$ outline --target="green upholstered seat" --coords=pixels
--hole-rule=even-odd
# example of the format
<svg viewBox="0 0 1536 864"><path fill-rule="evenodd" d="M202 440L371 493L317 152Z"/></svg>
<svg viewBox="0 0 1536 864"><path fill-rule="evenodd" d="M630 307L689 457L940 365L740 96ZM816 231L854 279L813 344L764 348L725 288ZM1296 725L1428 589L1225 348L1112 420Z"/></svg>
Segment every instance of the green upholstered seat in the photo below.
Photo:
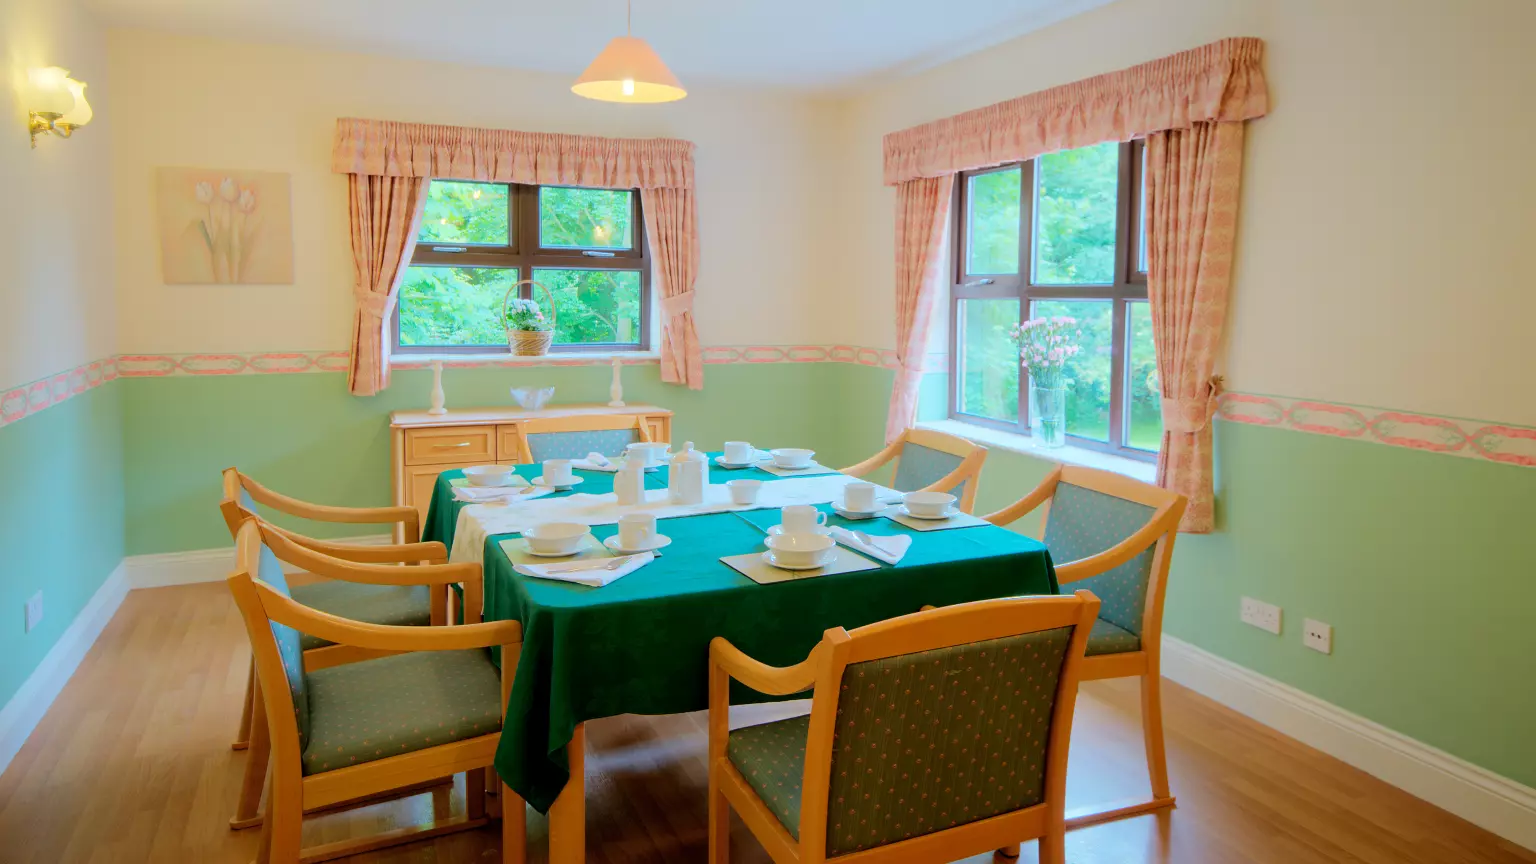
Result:
<svg viewBox="0 0 1536 864"><path fill-rule="evenodd" d="M1141 641L1139 636L1100 618L1095 623L1091 629L1085 652L1085 656L1105 655L1138 651L1141 647Z"/></svg>
<svg viewBox="0 0 1536 864"><path fill-rule="evenodd" d="M404 626L425 626L430 624L430 595L428 586L400 586L363 584L338 581L326 581L292 587L291 594L294 600L316 610L363 623ZM309 634L301 634L301 648L306 651L330 645L328 641Z"/></svg>
<svg viewBox="0 0 1536 864"><path fill-rule="evenodd" d="M302 754L303 774L312 775L493 733L501 729L500 673L484 649L453 651L421 651L317 670L306 674L310 732Z"/></svg>
<svg viewBox="0 0 1536 864"><path fill-rule="evenodd" d="M828 857L888 844L1035 805L1043 800L1046 757L1057 686L1073 629L1069 627L852 664L845 670L835 723L827 827ZM726 755L793 837L798 835L808 717L800 717L730 732Z"/></svg>
<svg viewBox="0 0 1536 864"><path fill-rule="evenodd" d="M1155 508L1067 483L1059 483L1049 510L1044 540L1054 563L1058 566L1103 552L1123 541L1150 522ZM1152 565L1153 547L1149 548L1127 562L1104 573L1064 585L1063 590L1090 589L1101 601L1100 618L1135 636L1140 636Z"/></svg>
<svg viewBox="0 0 1536 864"><path fill-rule="evenodd" d="M907 442L903 446L891 487L899 491L908 492L923 488L937 482L955 470L963 462L963 457L913 443ZM958 496L962 495L965 485L963 481L953 489L942 490Z"/></svg>
<svg viewBox="0 0 1536 864"><path fill-rule="evenodd" d="M556 458L575 459L585 458L591 451L607 456L623 455L628 444L637 442L641 439L636 429L603 430L534 433L526 435L528 446L534 463Z"/></svg>

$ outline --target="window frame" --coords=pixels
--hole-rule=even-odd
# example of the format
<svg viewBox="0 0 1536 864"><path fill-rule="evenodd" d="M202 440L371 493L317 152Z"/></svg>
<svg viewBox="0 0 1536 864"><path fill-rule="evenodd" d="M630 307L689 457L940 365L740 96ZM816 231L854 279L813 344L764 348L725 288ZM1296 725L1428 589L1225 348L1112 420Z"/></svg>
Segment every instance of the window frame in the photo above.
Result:
<svg viewBox="0 0 1536 864"><path fill-rule="evenodd" d="M1115 270L1113 283L1085 285L1038 284L1034 282L1036 223L1036 159L1027 160L959 173L953 194L952 205L948 351L949 378L947 415L950 420L1030 436L1027 371L1020 370L1018 386L1018 416L1013 422L966 413L960 410L961 374L960 313L962 300L1019 300L1019 324L1029 319L1033 301L1108 301L1112 304L1110 416L1106 442L1069 434L1066 440L1074 446L1111 453L1145 461L1155 461L1159 453L1129 446L1126 425L1129 409L1128 367L1129 341L1128 314L1131 302L1148 302L1147 274L1139 269L1143 194L1144 140L1119 143ZM973 177L1016 169L1020 170L1020 194L1018 272L1011 274L970 273L970 186Z"/></svg>
<svg viewBox="0 0 1536 864"><path fill-rule="evenodd" d="M648 239L645 228L640 190L569 186L557 184L536 185L437 177L428 180L507 186L508 244L417 242L407 267L420 266L469 268L518 269L519 280L533 278L534 269L614 270L640 273L638 343L551 343L549 353L644 353L652 349L651 270ZM572 188L630 192L632 241L630 249L616 249L543 246L540 234L539 193L542 188ZM397 301L392 317L392 354L465 355L511 352L506 343L476 345L402 345L400 341L400 305ZM518 297L534 300L532 285L520 285Z"/></svg>

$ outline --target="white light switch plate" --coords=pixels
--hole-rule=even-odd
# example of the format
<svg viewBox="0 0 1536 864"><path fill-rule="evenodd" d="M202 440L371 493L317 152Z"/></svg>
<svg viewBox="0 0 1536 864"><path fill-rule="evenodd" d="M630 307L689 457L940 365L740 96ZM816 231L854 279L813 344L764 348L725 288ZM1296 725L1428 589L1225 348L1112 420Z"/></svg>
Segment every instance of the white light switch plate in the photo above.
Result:
<svg viewBox="0 0 1536 864"><path fill-rule="evenodd" d="M40 589L25 603L25 621L24 632L30 632L41 622L43 614L43 594Z"/></svg>
<svg viewBox="0 0 1536 864"><path fill-rule="evenodd" d="M1325 654L1331 654L1332 629L1331 625L1312 619L1305 619L1303 629L1303 644L1307 647Z"/></svg>
<svg viewBox="0 0 1536 864"><path fill-rule="evenodd" d="M1248 597L1242 597L1240 608L1240 620L1257 628L1279 635L1282 629L1282 611L1280 607Z"/></svg>

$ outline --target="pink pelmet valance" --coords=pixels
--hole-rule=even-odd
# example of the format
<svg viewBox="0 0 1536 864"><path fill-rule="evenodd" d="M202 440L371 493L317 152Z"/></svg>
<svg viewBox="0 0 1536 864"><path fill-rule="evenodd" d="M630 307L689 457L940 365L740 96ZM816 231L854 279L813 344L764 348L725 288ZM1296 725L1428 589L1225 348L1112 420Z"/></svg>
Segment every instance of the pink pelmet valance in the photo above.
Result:
<svg viewBox="0 0 1536 864"><path fill-rule="evenodd" d="M1033 158L1042 154L1115 140L1124 141L1161 131L1188 128L1197 122L1246 120L1264 116L1268 107L1267 85L1261 67L1264 43L1258 38L1230 38L1136 66L1016 98L886 135L884 139L884 178L886 185Z"/></svg>
<svg viewBox="0 0 1536 864"><path fill-rule="evenodd" d="M391 121L344 118L338 120L333 149L332 169L336 173L376 176L443 178L531 184L551 184L615 188L694 188L694 144L677 139L635 139L548 133L537 133Z"/></svg>

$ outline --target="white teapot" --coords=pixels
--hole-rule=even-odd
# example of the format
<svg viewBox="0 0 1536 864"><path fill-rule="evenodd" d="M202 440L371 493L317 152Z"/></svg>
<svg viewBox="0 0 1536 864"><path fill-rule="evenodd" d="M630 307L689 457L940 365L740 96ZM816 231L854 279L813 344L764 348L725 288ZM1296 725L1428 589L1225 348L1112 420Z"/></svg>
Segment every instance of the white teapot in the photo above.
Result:
<svg viewBox="0 0 1536 864"><path fill-rule="evenodd" d="M671 503L689 505L704 503L708 476L707 459L703 454L693 449L693 442L685 442L684 448L675 455L669 464L668 489L668 498Z"/></svg>

